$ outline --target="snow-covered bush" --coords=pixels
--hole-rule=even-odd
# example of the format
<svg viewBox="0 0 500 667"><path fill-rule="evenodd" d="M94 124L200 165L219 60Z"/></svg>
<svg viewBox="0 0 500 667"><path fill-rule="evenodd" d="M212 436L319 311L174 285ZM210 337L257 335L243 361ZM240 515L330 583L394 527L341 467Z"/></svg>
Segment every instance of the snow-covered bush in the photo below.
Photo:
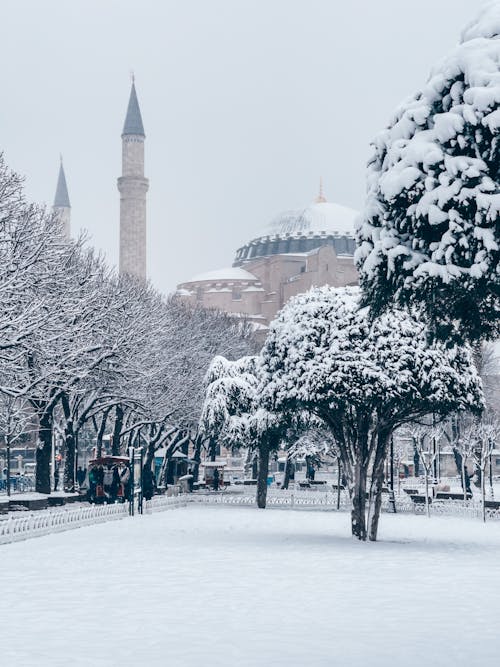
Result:
<svg viewBox="0 0 500 667"><path fill-rule="evenodd" d="M352 532L360 539L367 539L367 523L365 515L367 476L371 465L369 516L370 539L376 539L387 444L393 430L400 425L432 412L438 417L460 409L480 410L483 402L481 385L468 349L435 341L429 346L426 325L403 310L388 311L372 322L367 308L359 309L358 289L324 287L311 290L290 300L272 324L262 355L265 374L265 393L272 410L305 410L318 416L330 429L334 437L349 484L352 501Z"/></svg>
<svg viewBox="0 0 500 667"><path fill-rule="evenodd" d="M453 333L470 338L494 336L500 329L500 4L493 1L463 33L461 44L436 66L422 90L404 102L396 111L387 128L378 134L373 143L374 152L368 166L368 191L365 209L357 231L358 247L355 258L367 304L380 313L393 299L404 304L417 302L423 305L434 324L433 331L443 338Z"/></svg>

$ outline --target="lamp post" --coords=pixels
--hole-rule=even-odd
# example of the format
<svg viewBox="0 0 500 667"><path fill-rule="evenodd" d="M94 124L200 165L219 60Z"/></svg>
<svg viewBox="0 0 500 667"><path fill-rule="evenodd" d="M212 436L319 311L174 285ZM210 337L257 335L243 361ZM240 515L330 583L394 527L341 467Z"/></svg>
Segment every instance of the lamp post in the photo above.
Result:
<svg viewBox="0 0 500 667"><path fill-rule="evenodd" d="M6 442L7 474L6 484L7 492L7 496L10 497L11 493L11 485L10 481L11 475L11 452L10 433L7 433Z"/></svg>
<svg viewBox="0 0 500 667"><path fill-rule="evenodd" d="M394 493L394 439L392 435L391 434L390 445L390 487L391 493Z"/></svg>
<svg viewBox="0 0 500 667"><path fill-rule="evenodd" d="M392 509L393 513L396 513L396 507L394 489L394 438L391 434L390 443L390 466L389 473L390 495L390 504L392 505Z"/></svg>

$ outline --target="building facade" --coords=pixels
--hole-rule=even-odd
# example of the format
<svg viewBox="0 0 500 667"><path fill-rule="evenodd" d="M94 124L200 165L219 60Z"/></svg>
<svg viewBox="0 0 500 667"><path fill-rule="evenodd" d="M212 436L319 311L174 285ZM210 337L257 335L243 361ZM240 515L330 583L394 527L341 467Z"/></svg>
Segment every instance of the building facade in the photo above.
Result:
<svg viewBox="0 0 500 667"><path fill-rule="evenodd" d="M187 302L246 316L254 322L256 328L264 331L290 297L306 291L315 286L329 285L336 286L355 285L359 281L353 258L355 248L354 231L354 222L357 216L357 211L327 202L321 190L315 202L305 208L282 213L251 240L238 249L232 267L197 275L189 280L178 285L178 295Z"/></svg>

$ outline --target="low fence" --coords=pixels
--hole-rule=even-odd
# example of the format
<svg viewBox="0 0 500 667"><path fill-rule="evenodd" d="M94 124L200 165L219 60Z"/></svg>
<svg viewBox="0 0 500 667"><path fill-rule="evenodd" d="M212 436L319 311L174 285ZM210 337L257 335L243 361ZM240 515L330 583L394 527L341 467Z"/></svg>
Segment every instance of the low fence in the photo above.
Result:
<svg viewBox="0 0 500 667"><path fill-rule="evenodd" d="M128 503L105 505L83 505L66 509L48 510L18 514L12 514L0 521L0 545L91 525L109 521L127 518L129 514L129 507ZM144 512L150 513L183 507L187 504L185 497L181 496L168 497L164 496L158 496L144 503Z"/></svg>
<svg viewBox="0 0 500 667"><path fill-rule="evenodd" d="M115 504L114 505L90 506L81 506L77 508L65 509L54 511L48 510L36 512L24 513L19 516L10 515L0 522L0 544L8 543L40 536L51 533L63 531L112 520L122 519L128 516L128 504Z"/></svg>
<svg viewBox="0 0 500 667"><path fill-rule="evenodd" d="M155 496L150 500L144 502L144 511L149 514L155 512L178 508L187 506L187 495L180 495L168 497L169 496L160 495L162 496Z"/></svg>
<svg viewBox="0 0 500 667"><path fill-rule="evenodd" d="M267 506L294 509L309 509L333 511L348 511L351 505L348 494L343 491L338 499L336 492L291 490L284 491L270 490L267 497ZM482 518L483 509L481 501L435 500L429 506L431 516L458 516L472 518ZM232 494L225 492L200 495L193 495L188 498L190 502L218 505L255 506L256 502L255 493ZM396 513L426 514L426 504L415 504L407 494L396 495L393 503L390 499L388 494L383 494L381 512L394 513L394 503ZM496 509L486 508L486 518L491 519L500 519L500 510Z"/></svg>
<svg viewBox="0 0 500 667"><path fill-rule="evenodd" d="M123 519L129 516L129 504L114 504L112 505L83 505L75 507L11 515L0 521L0 544L8 543L113 520ZM267 497L267 506L303 510L348 511L350 504L348 495L343 491L338 499L337 492L325 491L286 490L288 491L270 490ZM144 502L144 510L146 514L184 507L189 503L211 505L256 506L255 493L234 493L220 492L204 494L184 494L176 496L155 496L152 500ZM432 516L456 516L480 519L484 515L481 501L434 500L429 507ZM425 514L426 510L425 504L415 504L409 496L403 495L395 497L396 513L405 513ZM384 494L382 505L382 512L393 512L394 508L389 498ZM500 509L486 508L486 519L500 519Z"/></svg>

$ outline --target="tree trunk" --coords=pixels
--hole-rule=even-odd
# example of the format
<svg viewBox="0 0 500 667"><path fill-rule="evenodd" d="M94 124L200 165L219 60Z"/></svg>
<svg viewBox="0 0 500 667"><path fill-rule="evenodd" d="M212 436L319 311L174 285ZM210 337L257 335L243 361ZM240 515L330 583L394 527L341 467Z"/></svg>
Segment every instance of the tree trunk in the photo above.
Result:
<svg viewBox="0 0 500 667"><path fill-rule="evenodd" d="M198 433L195 440L195 443L193 457L193 461L196 462L193 469L193 482L198 482L199 478L199 471L201 460L202 438Z"/></svg>
<svg viewBox="0 0 500 667"><path fill-rule="evenodd" d="M52 412L47 413L43 412L39 419L38 444L36 452L36 464L35 491L39 493L51 494L50 471L50 467L52 448L53 422L52 417Z"/></svg>
<svg viewBox="0 0 500 667"><path fill-rule="evenodd" d="M65 457L64 468L63 487L64 491L71 492L75 492L75 436L73 430L73 422L71 418L66 424L65 429Z"/></svg>
<svg viewBox="0 0 500 667"><path fill-rule="evenodd" d="M414 453L413 457L414 463L414 477L417 478L420 476L420 456L417 448L415 444L414 446Z"/></svg>
<svg viewBox="0 0 500 667"><path fill-rule="evenodd" d="M99 428L97 433L96 442L96 458L100 458L102 455L102 449L103 439L105 432L108 414L109 414L109 410L104 410L103 414Z"/></svg>
<svg viewBox="0 0 500 667"><path fill-rule="evenodd" d="M266 508L267 492L267 481L269 466L269 461L270 451L268 445L260 444L258 452L259 456L258 460L259 464L257 482L257 506L262 509Z"/></svg>
<svg viewBox="0 0 500 667"><path fill-rule="evenodd" d="M291 458L287 456L285 467L283 483L281 487L281 489L287 490L289 485L291 474L293 463L293 462Z"/></svg>
<svg viewBox="0 0 500 667"><path fill-rule="evenodd" d="M486 522L486 510L485 506L486 494L486 478L485 469L481 468L482 473L481 482L482 507L482 514L483 522Z"/></svg>
<svg viewBox="0 0 500 667"><path fill-rule="evenodd" d="M428 518L430 518L430 514L429 493L429 474L430 470L426 467L425 468L425 497L426 513Z"/></svg>
<svg viewBox="0 0 500 667"><path fill-rule="evenodd" d="M216 458L216 451L217 443L214 438L210 438L209 443L208 454L209 452L209 458L211 462L215 462Z"/></svg>
<svg viewBox="0 0 500 667"><path fill-rule="evenodd" d="M61 394L61 405L63 410L65 421L64 437L65 443L65 453L63 479L63 490L69 492L75 492L75 441L74 426L68 397L66 393Z"/></svg>
<svg viewBox="0 0 500 667"><path fill-rule="evenodd" d="M370 488L370 509L369 514L370 518L369 529L369 541L376 541L381 508L383 480L384 480L384 462L386 457L387 439L382 434L379 439L374 465L372 473L372 478Z"/></svg>
<svg viewBox="0 0 500 667"><path fill-rule="evenodd" d="M119 456L121 453L121 443L120 434L123 427L124 413L122 406L118 404L115 409L115 418L113 430L112 441L112 452L111 452L113 456Z"/></svg>
<svg viewBox="0 0 500 667"><path fill-rule="evenodd" d="M367 473L366 468L361 461L361 456L356 461L354 467L354 480L352 492L352 500L351 521L352 535L360 540L365 541L367 537L365 509L366 507L366 493Z"/></svg>

